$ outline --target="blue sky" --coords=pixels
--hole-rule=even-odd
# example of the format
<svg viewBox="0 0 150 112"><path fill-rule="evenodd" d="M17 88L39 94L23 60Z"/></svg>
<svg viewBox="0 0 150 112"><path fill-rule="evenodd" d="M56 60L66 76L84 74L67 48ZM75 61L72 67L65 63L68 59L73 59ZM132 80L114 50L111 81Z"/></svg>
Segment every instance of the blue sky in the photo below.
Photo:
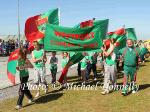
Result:
<svg viewBox="0 0 150 112"><path fill-rule="evenodd" d="M61 25L70 27L75 25L82 21L90 19L94 17L97 19L109 19L109 31L113 31L123 26L124 25L127 27L134 27L137 35L139 39L149 39L150 37L150 6L150 0L20 0L20 15L21 31L22 35L24 32L24 28L25 20L29 17L48 11L50 9L56 8L60 8L61 14L60 12L61 20ZM0 35L11 34L17 34L17 0L0 0Z"/></svg>

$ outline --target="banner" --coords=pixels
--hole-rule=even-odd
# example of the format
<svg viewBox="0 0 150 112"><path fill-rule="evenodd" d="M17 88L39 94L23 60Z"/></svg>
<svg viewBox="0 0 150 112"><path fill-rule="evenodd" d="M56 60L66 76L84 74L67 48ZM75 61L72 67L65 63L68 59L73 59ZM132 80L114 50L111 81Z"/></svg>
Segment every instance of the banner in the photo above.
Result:
<svg viewBox="0 0 150 112"><path fill-rule="evenodd" d="M102 45L102 39L100 38L104 38L105 35L106 37L106 33L108 25L108 19L104 20L100 20L96 22L95 23L92 27L80 28L73 28L65 27L49 24L46 25L46 28L44 42L44 49L47 51L81 51L87 51L100 49Z"/></svg>
<svg viewBox="0 0 150 112"><path fill-rule="evenodd" d="M82 53L83 52L70 52L70 58L68 62L62 71L62 72L58 80L60 83L63 83L64 76L66 76L69 68L74 64L78 63L79 62L85 57ZM79 26L79 24L74 27L75 28L82 28L91 27L95 24L93 23L97 23L96 22L92 20L88 20L88 21L81 22Z"/></svg>

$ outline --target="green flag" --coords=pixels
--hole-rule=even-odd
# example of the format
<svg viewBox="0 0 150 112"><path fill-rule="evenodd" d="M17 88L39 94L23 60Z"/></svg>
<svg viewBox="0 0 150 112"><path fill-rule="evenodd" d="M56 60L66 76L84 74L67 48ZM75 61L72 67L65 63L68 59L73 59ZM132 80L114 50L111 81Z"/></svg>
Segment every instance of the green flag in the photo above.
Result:
<svg viewBox="0 0 150 112"><path fill-rule="evenodd" d="M95 23L92 27L80 28L73 28L65 27L49 24L46 25L46 28L44 42L44 49L47 51L79 51L84 52L82 51L96 50L101 48L102 44L102 40L99 38L104 38L105 34L106 34L106 30L108 26L108 19L104 20L100 20Z"/></svg>
<svg viewBox="0 0 150 112"><path fill-rule="evenodd" d="M134 28L128 28L127 27L126 32L127 39L137 40L137 38Z"/></svg>
<svg viewBox="0 0 150 112"><path fill-rule="evenodd" d="M57 9L53 9L46 12L40 15L39 19L37 21L37 26L39 31L45 33L46 25L46 23L57 25L59 25L58 11L58 7Z"/></svg>

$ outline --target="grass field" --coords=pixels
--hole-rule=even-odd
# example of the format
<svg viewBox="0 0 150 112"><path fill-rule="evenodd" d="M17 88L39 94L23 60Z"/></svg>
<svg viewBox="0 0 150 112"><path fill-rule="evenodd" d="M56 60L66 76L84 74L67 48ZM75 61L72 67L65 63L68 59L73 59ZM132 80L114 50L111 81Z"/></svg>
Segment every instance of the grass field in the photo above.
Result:
<svg viewBox="0 0 150 112"><path fill-rule="evenodd" d="M24 108L18 111L22 112L150 112L150 62L148 61L140 67L140 70L138 71L137 82L138 86L139 84L139 90L138 92L134 94L130 94L127 96L123 96L121 95L121 91L116 91L104 96L99 93L102 91L99 86L96 90L73 90L55 91L50 87L49 93L46 95L43 94L42 96L35 100L35 103L31 105L27 105L27 99L25 98L23 102L23 103ZM0 112L17 112L14 108L16 105L17 98L13 98L13 99L6 100L2 102L0 102ZM118 84L122 82L122 77L117 80ZM69 80L71 81L70 82L77 80L74 78ZM35 90L31 93L35 94Z"/></svg>

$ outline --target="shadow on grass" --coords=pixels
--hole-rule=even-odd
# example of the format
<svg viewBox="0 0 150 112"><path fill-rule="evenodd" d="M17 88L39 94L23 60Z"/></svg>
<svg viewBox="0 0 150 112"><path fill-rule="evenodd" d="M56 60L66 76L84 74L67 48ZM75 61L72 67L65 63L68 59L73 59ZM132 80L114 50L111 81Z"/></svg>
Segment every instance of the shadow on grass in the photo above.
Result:
<svg viewBox="0 0 150 112"><path fill-rule="evenodd" d="M49 93L57 93L61 91L62 91L61 87L60 89L54 90Z"/></svg>
<svg viewBox="0 0 150 112"><path fill-rule="evenodd" d="M77 76L73 76L67 77L68 80L75 79L79 78L78 74Z"/></svg>
<svg viewBox="0 0 150 112"><path fill-rule="evenodd" d="M22 107L24 108L35 104L35 103L34 101L33 103L25 105L25 106Z"/></svg>
<svg viewBox="0 0 150 112"><path fill-rule="evenodd" d="M141 64L138 66L143 67L147 65Z"/></svg>
<svg viewBox="0 0 150 112"><path fill-rule="evenodd" d="M142 84L144 85L139 85L139 91L142 90L143 90L150 87L150 84Z"/></svg>
<svg viewBox="0 0 150 112"><path fill-rule="evenodd" d="M56 100L64 95L62 94L64 93L57 93L53 94L48 94L44 96L42 96L39 98L35 100L35 102L36 104L45 103L55 100Z"/></svg>
<svg viewBox="0 0 150 112"><path fill-rule="evenodd" d="M124 77L124 73L120 72L118 72L116 78L119 79Z"/></svg>
<svg viewBox="0 0 150 112"><path fill-rule="evenodd" d="M150 62L150 60L145 60L145 62Z"/></svg>

